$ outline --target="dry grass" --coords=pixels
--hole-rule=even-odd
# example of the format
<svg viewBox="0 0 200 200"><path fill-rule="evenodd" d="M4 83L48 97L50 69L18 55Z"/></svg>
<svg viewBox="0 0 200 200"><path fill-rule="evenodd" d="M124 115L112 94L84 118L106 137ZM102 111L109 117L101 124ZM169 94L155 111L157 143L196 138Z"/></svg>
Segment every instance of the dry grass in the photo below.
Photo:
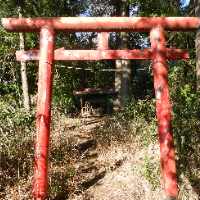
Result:
<svg viewBox="0 0 200 200"><path fill-rule="evenodd" d="M157 132L155 124L148 124L145 121L137 119L133 122L127 122L114 117L98 118L85 118L87 119L59 117L59 119L55 117L53 123L51 134L51 145L49 189L49 194L48 199L55 200L69 199L70 200L123 200L127 199L140 200L162 200L167 199L163 193L160 172L160 163L159 146L157 140ZM31 169L27 176L19 176L12 185L4 187L1 193L1 199L13 200L32 199L32 185L33 173ZM178 200L195 200L199 199L199 192L195 190L188 178L178 174L181 183L179 186L180 191ZM30 157L26 160L30 163Z"/></svg>

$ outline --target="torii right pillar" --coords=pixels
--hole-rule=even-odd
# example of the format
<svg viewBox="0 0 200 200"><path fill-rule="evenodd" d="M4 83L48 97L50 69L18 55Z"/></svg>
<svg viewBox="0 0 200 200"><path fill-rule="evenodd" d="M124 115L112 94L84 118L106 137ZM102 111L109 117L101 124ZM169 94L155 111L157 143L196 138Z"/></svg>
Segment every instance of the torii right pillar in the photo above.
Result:
<svg viewBox="0 0 200 200"><path fill-rule="evenodd" d="M170 105L170 98L168 86L168 72L166 64L166 45L165 34L164 30L162 26L156 26L151 29L150 34L151 49L153 55L152 64L154 76L154 86L156 98L156 109L158 121L158 129L160 145L161 161L162 172L163 188L167 196L172 197L176 197L178 194L178 188L176 174L176 168L175 157L173 137L172 130L171 116Z"/></svg>

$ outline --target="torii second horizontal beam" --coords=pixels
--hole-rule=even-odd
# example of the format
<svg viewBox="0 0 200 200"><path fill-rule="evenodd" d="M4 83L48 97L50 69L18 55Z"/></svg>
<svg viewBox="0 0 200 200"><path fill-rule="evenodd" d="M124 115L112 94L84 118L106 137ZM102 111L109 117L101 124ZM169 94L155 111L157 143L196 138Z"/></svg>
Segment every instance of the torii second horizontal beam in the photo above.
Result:
<svg viewBox="0 0 200 200"><path fill-rule="evenodd" d="M153 27L157 25L161 25L167 31L194 31L199 25L200 19L197 17L60 17L56 18L2 18L2 23L6 30L10 32L40 32L41 27L45 25L51 26L57 32L99 32L103 31L110 32L149 32Z"/></svg>
<svg viewBox="0 0 200 200"><path fill-rule="evenodd" d="M54 60L60 61L63 60L73 61L80 60L122 60L133 59L137 60L150 59L154 59L154 55L152 53L151 49L146 48L139 50L66 50L63 48L55 50ZM16 53L16 57L18 61L35 61L40 59L40 51L38 50L31 50L29 51L17 51ZM187 59L189 58L188 51L184 49L167 48L166 53L166 58L169 59Z"/></svg>

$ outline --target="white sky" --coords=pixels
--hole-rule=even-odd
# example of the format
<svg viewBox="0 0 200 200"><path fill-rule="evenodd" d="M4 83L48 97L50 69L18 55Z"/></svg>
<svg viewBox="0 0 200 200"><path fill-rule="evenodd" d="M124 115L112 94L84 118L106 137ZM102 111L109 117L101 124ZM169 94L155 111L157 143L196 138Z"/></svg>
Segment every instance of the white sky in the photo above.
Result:
<svg viewBox="0 0 200 200"><path fill-rule="evenodd" d="M182 0L182 1L184 4L184 6L187 6L190 0Z"/></svg>

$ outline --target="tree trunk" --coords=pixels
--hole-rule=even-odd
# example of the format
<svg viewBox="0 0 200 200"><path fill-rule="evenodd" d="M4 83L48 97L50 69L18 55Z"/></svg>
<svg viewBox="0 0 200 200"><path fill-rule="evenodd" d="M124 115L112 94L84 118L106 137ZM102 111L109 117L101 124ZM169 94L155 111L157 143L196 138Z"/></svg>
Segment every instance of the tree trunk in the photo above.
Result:
<svg viewBox="0 0 200 200"><path fill-rule="evenodd" d="M195 41L196 45L195 43L196 49L196 65L197 81L197 91L199 91L200 89L200 25L197 29L196 34L196 39ZM196 17L200 17L200 0L195 0L195 15Z"/></svg>
<svg viewBox="0 0 200 200"><path fill-rule="evenodd" d="M116 67L119 71L116 72L115 77L115 89L117 93L116 100L115 98L114 105L114 109L116 110L120 109L123 105L129 98L131 94L131 61L129 60L116 60ZM125 49L125 50L130 48L130 33L128 32L118 32L117 35L116 44L117 49ZM119 17L119 16L124 17L129 17L129 7L128 0L122 0L118 1L118 0L116 2L116 16Z"/></svg>
<svg viewBox="0 0 200 200"><path fill-rule="evenodd" d="M26 63L25 61L21 61L21 70L22 86L24 102L24 106L29 112L31 108L30 98L28 90L28 86L27 69ZM23 33L19 33L20 41L20 50L25 50L25 34ZM22 6L19 6L18 10L19 18L22 18L23 16L23 11Z"/></svg>

